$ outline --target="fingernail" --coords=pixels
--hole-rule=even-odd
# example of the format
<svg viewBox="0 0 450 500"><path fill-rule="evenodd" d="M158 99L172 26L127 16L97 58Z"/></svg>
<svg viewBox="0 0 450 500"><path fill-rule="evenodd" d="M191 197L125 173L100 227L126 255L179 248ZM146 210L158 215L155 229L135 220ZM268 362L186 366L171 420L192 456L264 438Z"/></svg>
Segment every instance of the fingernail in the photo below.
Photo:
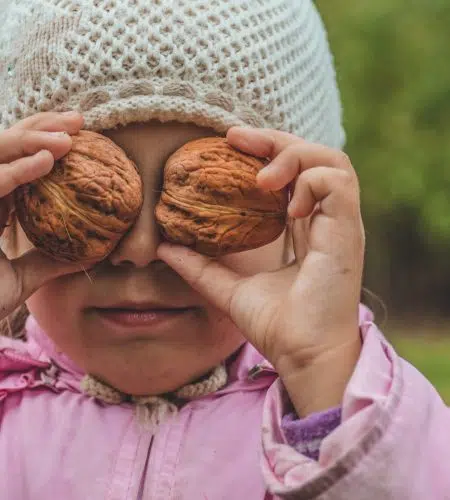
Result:
<svg viewBox="0 0 450 500"><path fill-rule="evenodd" d="M67 132L62 131L58 131L56 132L50 132L46 133L50 136L55 137L63 137L68 136Z"/></svg>
<svg viewBox="0 0 450 500"><path fill-rule="evenodd" d="M291 202L293 201L289 202L287 209L287 213L289 217L293 217L294 216L295 206L293 202Z"/></svg>
<svg viewBox="0 0 450 500"><path fill-rule="evenodd" d="M260 170L257 175L260 176L262 175L263 177L272 172L273 168L272 164L270 163L269 163Z"/></svg>
<svg viewBox="0 0 450 500"><path fill-rule="evenodd" d="M75 116L79 116L80 113L79 112L74 110L69 110L71 111L67 111L63 113L61 113L65 116L70 117Z"/></svg>
<svg viewBox="0 0 450 500"><path fill-rule="evenodd" d="M249 142L241 136L239 136L236 142L238 143L236 144L238 148L243 148L241 149L247 150L250 146Z"/></svg>

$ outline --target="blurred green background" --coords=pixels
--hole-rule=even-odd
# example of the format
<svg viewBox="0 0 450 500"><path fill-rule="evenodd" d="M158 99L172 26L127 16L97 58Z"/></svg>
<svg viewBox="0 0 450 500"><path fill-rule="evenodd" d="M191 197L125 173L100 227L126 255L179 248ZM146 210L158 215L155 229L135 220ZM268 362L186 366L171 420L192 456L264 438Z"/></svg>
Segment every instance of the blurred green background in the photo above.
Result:
<svg viewBox="0 0 450 500"><path fill-rule="evenodd" d="M334 55L343 102L348 151L360 177L367 243L365 285L379 300L367 295L365 300L375 311L384 331L400 352L431 379L446 400L450 404L450 29L450 0L358 0L315 0L325 22Z"/></svg>

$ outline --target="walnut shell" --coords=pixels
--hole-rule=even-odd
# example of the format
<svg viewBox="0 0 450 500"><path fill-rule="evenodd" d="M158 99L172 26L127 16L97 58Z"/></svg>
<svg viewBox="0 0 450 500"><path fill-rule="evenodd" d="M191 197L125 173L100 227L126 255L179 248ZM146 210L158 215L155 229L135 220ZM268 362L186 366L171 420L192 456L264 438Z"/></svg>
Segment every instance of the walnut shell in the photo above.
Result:
<svg viewBox="0 0 450 500"><path fill-rule="evenodd" d="M191 247L200 253L212 256L216 256L253 249L269 243L278 238L285 228L287 218L288 190L284 189L276 192L263 190L256 185L256 174L266 165L264 161L238 151L230 146L224 138L204 138L189 142L174 153L168 160L165 166L162 193L155 210L156 219L165 238L169 241Z"/></svg>
<svg viewBox="0 0 450 500"><path fill-rule="evenodd" d="M112 251L137 218L142 205L142 185L140 176L134 163L126 156L125 152L107 137L90 131L80 131L78 135L72 137L73 144L70 152L55 164L51 172L47 175L31 183L19 187L15 192L15 206L18 219L29 240L38 248L55 259L63 261L89 262L102 260Z"/></svg>

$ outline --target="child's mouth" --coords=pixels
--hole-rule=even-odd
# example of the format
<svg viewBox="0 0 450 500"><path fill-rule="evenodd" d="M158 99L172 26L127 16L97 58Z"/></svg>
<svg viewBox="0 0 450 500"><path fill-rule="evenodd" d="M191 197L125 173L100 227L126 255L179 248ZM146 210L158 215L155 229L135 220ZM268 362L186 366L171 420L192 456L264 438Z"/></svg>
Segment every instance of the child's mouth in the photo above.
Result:
<svg viewBox="0 0 450 500"><path fill-rule="evenodd" d="M168 326L169 322L183 318L187 314L192 312L195 308L191 307L179 308L162 308L138 309L121 307L103 308L96 309L98 316L111 327L128 328L133 328L135 329L140 327L153 328L164 326Z"/></svg>

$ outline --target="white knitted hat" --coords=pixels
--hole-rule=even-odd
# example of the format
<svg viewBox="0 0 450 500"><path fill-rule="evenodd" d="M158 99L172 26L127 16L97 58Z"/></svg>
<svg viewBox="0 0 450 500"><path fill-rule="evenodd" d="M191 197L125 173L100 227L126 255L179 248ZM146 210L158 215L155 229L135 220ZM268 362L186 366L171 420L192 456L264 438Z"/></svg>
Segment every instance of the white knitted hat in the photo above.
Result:
<svg viewBox="0 0 450 500"><path fill-rule="evenodd" d="M0 129L6 128L23 118L40 111L76 109L83 112L87 129L102 130L134 122L151 120L190 122L224 132L233 124L275 128L291 132L310 140L334 147L343 147L344 135L341 120L341 108L333 64L323 24L311 0L0 0Z"/></svg>

